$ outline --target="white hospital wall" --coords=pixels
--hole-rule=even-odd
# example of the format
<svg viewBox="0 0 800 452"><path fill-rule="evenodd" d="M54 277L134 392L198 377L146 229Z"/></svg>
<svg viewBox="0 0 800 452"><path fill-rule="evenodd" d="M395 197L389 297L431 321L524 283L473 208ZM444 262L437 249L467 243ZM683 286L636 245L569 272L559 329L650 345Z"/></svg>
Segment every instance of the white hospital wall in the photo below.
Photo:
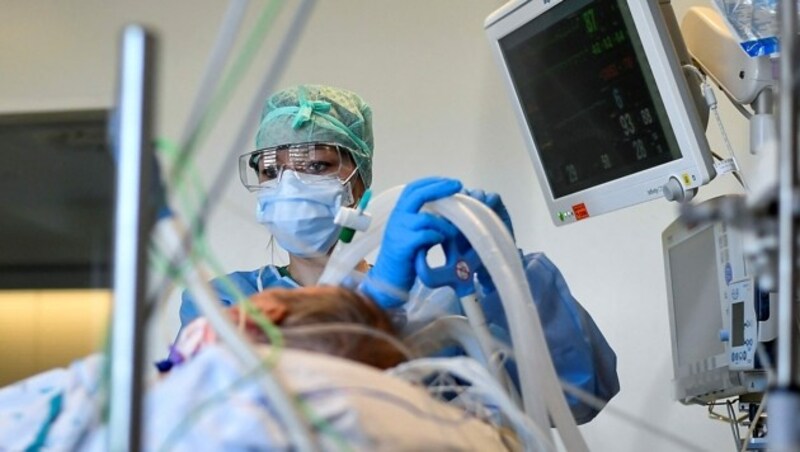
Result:
<svg viewBox="0 0 800 452"><path fill-rule="evenodd" d="M457 176L468 185L501 193L513 217L519 244L526 250L544 250L562 270L577 298L594 318L617 353L622 392L611 401L611 407L670 431L707 451L731 447L729 426L706 418L704 408L683 406L672 400L670 343L660 233L676 216L675 207L665 202L653 202L562 228L551 225L539 187L482 30L483 18L502 3L495 1L399 1L339 0L320 1L278 86L307 82L326 83L354 89L374 107L376 144L375 185L377 191L427 175ZM143 1L100 1L0 0L0 111L110 105L113 96L118 29L125 22L141 20L161 33L162 66L159 71L158 134L177 140L225 6L221 0ZM209 239L225 269L252 269L268 260L267 233L253 221L253 200L238 183L232 162L222 157L237 130L259 76L247 77L196 160L202 178L208 183L219 169L229 171L229 185L208 226ZM607 411L582 429L593 450L672 451L678 447L652 435ZM751 165L746 155L746 123L723 101L723 115L736 150ZM702 190L701 197L738 191L730 177L724 177ZM174 314L153 331L156 338L170 339L175 327L175 305L166 309ZM253 64L260 75L265 71L275 46L274 38ZM699 0L672 0L680 19L689 6L707 3ZM713 122L710 128L713 148L725 153ZM276 29L284 30L287 16L281 18Z"/></svg>

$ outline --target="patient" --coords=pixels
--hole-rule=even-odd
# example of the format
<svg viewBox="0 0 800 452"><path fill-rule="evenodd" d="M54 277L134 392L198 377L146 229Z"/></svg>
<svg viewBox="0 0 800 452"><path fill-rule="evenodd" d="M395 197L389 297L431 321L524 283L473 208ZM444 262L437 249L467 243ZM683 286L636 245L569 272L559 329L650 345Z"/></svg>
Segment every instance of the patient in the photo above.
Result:
<svg viewBox="0 0 800 452"><path fill-rule="evenodd" d="M334 325L360 325L379 331L396 339L397 334L385 313L370 300L352 290L336 287L303 287L294 289L271 289L253 295L250 300L253 306L283 330L286 347L308 350L346 358L382 369L392 368L405 360L404 354L387 340L350 330L341 329L337 331ZM249 336L259 342L269 342L251 315L245 317L244 325ZM332 325L330 329L311 333L304 328L296 334L291 330L312 325ZM238 304L228 310L235 323L243 312Z"/></svg>
<svg viewBox="0 0 800 452"><path fill-rule="evenodd" d="M250 297L250 306L281 329L285 347L300 349L337 356L366 364L383 370L393 367L406 360L406 356L394 340L397 334L386 314L370 300L353 291L337 287L302 287L294 289L268 289ZM206 320L201 317L188 325L180 335L170 355L170 364L177 364L194 355L205 345L216 342L216 336ZM262 343L270 342L254 316L248 313L242 303L226 309L233 322L242 325L246 334L255 342ZM171 365L161 370L167 370Z"/></svg>
<svg viewBox="0 0 800 452"><path fill-rule="evenodd" d="M287 391L313 416L314 427L321 426L315 437L321 449L384 450L512 450L516 443L493 425L466 413L462 408L434 401L424 389L376 369L388 369L406 360L406 353L385 313L368 299L346 289L328 287L311 287L288 290L272 289L254 295L250 300L252 307L279 327L286 347L321 353L367 364L373 368L297 350L285 350L272 369L281 375ZM147 388L145 403L143 450L294 450L275 408L271 395L252 379L243 377L253 376L228 348L219 346L216 334L205 318L197 318L182 331L171 355L187 362ZM0 390L0 450L106 450L106 426L100 421L101 391L103 356L96 354L69 367L30 378L24 383ZM232 320L240 323L253 342L270 343L250 314L244 315L244 308L232 308L227 311Z"/></svg>

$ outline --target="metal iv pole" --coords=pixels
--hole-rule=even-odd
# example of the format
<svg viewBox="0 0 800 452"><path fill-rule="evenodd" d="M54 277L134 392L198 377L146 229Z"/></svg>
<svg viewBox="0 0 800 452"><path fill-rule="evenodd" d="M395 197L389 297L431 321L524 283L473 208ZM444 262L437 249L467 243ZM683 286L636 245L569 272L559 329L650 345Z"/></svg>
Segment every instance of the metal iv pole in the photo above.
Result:
<svg viewBox="0 0 800 452"><path fill-rule="evenodd" d="M116 196L114 246L113 306L110 366L111 378L109 396L110 400L107 445L110 451L141 451L141 427L143 390L142 377L144 369L144 308L146 289L146 251L156 207L151 190L153 151L152 146L153 38L142 26L132 25L125 28L122 34L117 101L112 124L113 152L116 158Z"/></svg>
<svg viewBox="0 0 800 452"><path fill-rule="evenodd" d="M795 322L796 301L798 297L797 262L799 221L794 208L798 201L798 111L798 85L796 75L799 62L797 39L797 5L795 0L780 0L780 55L779 144L779 236L778 287L779 296L777 360L775 381L769 391L769 409L768 426L769 430L768 449L774 451L800 451L800 388L798 384L797 329Z"/></svg>

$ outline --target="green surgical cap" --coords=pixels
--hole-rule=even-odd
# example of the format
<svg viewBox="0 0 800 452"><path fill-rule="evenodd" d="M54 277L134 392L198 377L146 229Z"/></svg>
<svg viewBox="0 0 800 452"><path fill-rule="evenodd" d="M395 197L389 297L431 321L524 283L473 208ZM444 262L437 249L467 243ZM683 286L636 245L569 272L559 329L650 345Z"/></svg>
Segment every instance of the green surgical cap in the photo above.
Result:
<svg viewBox="0 0 800 452"><path fill-rule="evenodd" d="M372 115L370 107L355 93L342 89L317 85L300 85L276 93L267 100L263 108L255 143L257 149L311 142L321 142L337 144L349 149L358 169L359 174L366 188L370 187L372 176L372 160L374 144L372 129Z"/></svg>

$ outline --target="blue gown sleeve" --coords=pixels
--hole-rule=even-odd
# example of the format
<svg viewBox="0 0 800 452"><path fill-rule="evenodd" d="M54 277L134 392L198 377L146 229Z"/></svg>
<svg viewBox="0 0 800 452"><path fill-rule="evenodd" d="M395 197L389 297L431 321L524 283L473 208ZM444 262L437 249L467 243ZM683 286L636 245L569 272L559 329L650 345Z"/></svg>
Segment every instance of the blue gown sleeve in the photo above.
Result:
<svg viewBox="0 0 800 452"><path fill-rule="evenodd" d="M247 271L245 272L234 272L227 275L231 283L235 285L242 293L245 297L257 293L257 283L258 271ZM195 303L194 298L188 290L184 290L181 295L180 318L182 328L200 315L199 311ZM236 294L223 279L225 277L218 277L211 280L211 285L219 297L221 302L225 306L230 306L236 304L237 300Z"/></svg>
<svg viewBox="0 0 800 452"><path fill-rule="evenodd" d="M591 317L571 294L565 280L556 266L543 253L534 253L523 256L523 265L543 327L547 342L558 377L606 402L619 392L619 383L616 368L616 355ZM498 295L495 291L483 297L481 303L491 330L498 339L509 342L508 324ZM576 421L580 424L588 422L598 414L599 409L582 402L570 394L565 395ZM509 373L518 384L516 368L512 362Z"/></svg>

